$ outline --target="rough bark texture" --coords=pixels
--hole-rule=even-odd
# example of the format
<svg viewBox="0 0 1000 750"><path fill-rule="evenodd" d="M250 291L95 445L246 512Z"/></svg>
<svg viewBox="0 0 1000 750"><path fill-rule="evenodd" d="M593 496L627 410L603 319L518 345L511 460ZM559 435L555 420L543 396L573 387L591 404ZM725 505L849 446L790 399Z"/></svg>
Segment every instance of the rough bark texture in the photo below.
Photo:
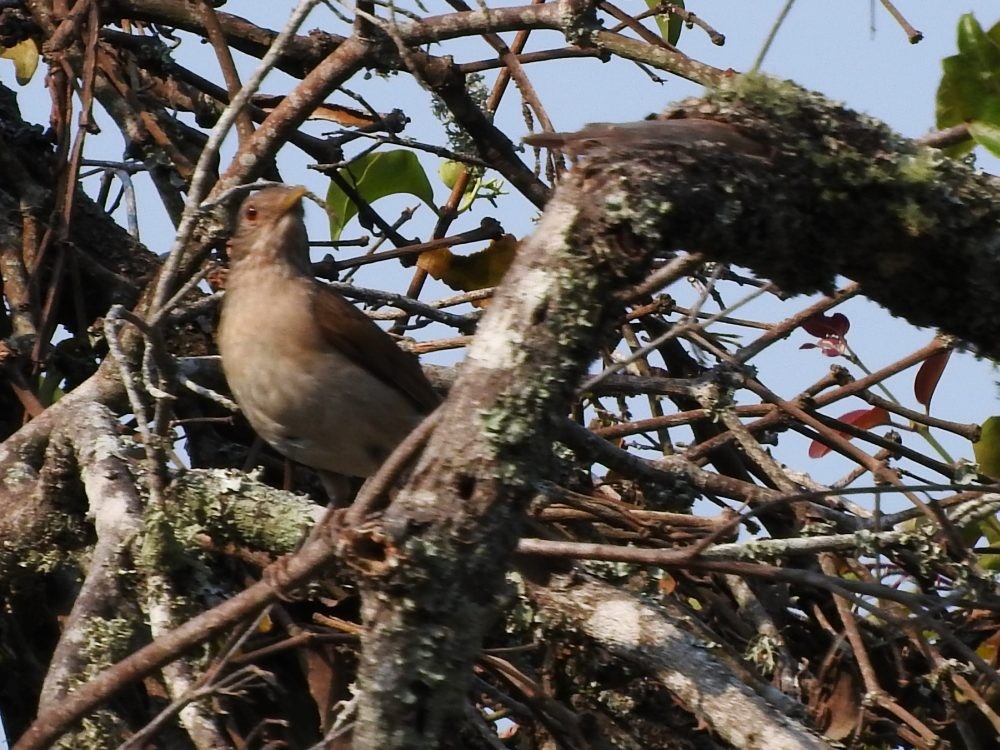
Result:
<svg viewBox="0 0 1000 750"><path fill-rule="evenodd" d="M818 750L829 745L800 722L799 717L789 716L783 720L776 719L775 708L753 691L743 675L731 670L712 653L714 645L673 624L664 613L640 601L637 597L582 574L552 576L531 586L531 596L549 626L577 631L613 656L624 661L631 669L650 676L667 689L718 737L733 746L747 750Z"/></svg>
<svg viewBox="0 0 1000 750"><path fill-rule="evenodd" d="M383 530L374 554L358 541L355 558L371 562L364 583L364 618L372 627L366 634L361 676L364 690L356 736L357 747L410 748L434 746L453 720L482 638L508 593L503 582L508 559L519 534L524 507L538 481L553 474L551 446L559 420L606 326L621 311L615 295L640 277L650 261L649 250L637 251L628 238L599 230L603 217L578 200L580 187L574 180L550 202L537 231L525 244L482 323L435 431L409 481L385 514ZM581 232L592 233L593 242L576 242Z"/></svg>
<svg viewBox="0 0 1000 750"><path fill-rule="evenodd" d="M881 123L792 85L761 78L738 77L702 99L684 101L668 112L671 116L708 118L732 124L765 150L761 158L736 151L712 155L651 140L637 150L631 142L596 147L585 155L581 171L604 175L607 187L589 196L648 242L662 242L665 247L703 251L714 259L741 264L778 283L788 293L831 291L839 274L861 282L864 294L915 325L941 327L996 357L1000 352L994 313L1000 303L1000 180L901 137Z"/></svg>

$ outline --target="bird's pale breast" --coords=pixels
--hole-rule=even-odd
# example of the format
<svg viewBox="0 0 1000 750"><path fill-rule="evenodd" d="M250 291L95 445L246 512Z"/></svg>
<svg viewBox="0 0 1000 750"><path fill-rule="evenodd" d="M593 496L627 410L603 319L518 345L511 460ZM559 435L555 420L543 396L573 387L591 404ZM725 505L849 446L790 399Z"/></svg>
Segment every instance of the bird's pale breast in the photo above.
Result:
<svg viewBox="0 0 1000 750"><path fill-rule="evenodd" d="M320 332L308 317L308 289L305 280L277 277L271 272L250 279L258 271L247 268L238 279L229 279L219 331L219 347L227 380L237 401L258 434L281 453L307 466L353 476L367 476L373 473L393 449L422 419L405 397L320 340ZM232 321L256 321L252 334L236 328Z"/></svg>

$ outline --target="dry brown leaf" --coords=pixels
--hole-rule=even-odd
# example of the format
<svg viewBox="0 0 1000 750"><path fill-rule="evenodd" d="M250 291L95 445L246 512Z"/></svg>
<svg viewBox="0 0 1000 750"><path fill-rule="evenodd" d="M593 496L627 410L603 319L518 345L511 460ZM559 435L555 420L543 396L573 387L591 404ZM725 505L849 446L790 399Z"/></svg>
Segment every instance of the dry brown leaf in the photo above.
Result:
<svg viewBox="0 0 1000 750"><path fill-rule="evenodd" d="M501 280L514 259L519 243L513 235L507 234L491 243L485 249L467 256L456 255L447 247L439 248L422 253L417 260L417 266L456 291L471 291L496 286ZM482 300L471 303L478 307L485 307L490 300Z"/></svg>

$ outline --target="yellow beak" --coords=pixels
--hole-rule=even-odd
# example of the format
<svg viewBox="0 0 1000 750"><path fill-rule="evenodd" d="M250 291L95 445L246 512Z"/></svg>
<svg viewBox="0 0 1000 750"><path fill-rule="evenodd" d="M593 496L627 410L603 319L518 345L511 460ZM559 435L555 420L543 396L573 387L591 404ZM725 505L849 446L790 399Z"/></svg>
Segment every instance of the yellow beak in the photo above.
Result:
<svg viewBox="0 0 1000 750"><path fill-rule="evenodd" d="M307 188L300 186L296 186L289 189L279 206L280 211L280 215L283 215L299 204L303 196L307 193Z"/></svg>

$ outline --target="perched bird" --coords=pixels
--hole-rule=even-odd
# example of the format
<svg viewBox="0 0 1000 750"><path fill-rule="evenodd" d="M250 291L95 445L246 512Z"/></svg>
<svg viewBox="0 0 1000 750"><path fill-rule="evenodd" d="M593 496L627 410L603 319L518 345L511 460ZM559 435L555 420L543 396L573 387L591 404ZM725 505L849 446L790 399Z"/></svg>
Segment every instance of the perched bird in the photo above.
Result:
<svg viewBox="0 0 1000 750"><path fill-rule="evenodd" d="M403 438L439 403L416 358L398 347L388 335L358 309L312 275L302 201L304 188L270 187L248 196L240 206L237 226L228 246L230 264L217 339L224 372L237 403L257 433L284 456L318 470L332 502L343 505L345 484L331 474L364 477L373 474Z"/></svg>

